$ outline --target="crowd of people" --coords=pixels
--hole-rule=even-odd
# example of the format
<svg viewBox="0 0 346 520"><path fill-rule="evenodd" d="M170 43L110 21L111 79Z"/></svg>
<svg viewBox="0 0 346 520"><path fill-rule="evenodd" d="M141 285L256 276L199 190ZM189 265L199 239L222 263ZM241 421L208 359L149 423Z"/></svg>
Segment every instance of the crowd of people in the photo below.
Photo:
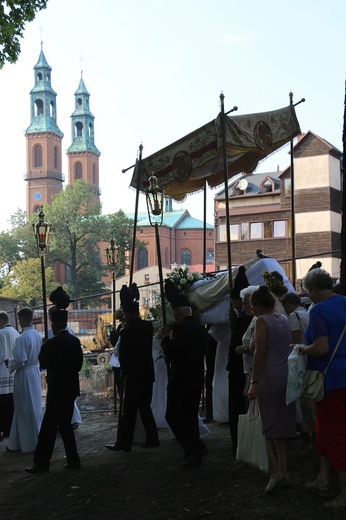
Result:
<svg viewBox="0 0 346 520"><path fill-rule="evenodd" d="M224 408L225 412L217 410L220 417L225 413L229 424L232 454L237 455L239 416L245 414L251 401L257 400L268 457L270 477L264 493L292 485L289 474L289 439L295 437L299 431L304 443L316 438L316 448L320 458L320 470L314 481L305 483L307 492L333 499L325 503L326 509L346 509L346 298L335 292L332 277L317 264L303 279L304 298L286 288L281 274L277 271L263 273L263 285L249 285L244 267L240 266L232 291L232 301L227 328L206 327L193 315L188 297L169 278L165 283L166 297L172 308L174 323L170 326L164 325L155 337L151 321L141 320L139 313L138 290L123 285L120 294L123 320L113 337L115 366L121 371L119 420L115 440L105 446L110 451L125 452L132 451L139 415L144 433L143 448L159 448L160 442L154 410L156 360L153 355L153 347L160 350L165 361L165 397L160 387L159 398L164 404L164 421L183 450L182 467L198 466L209 452L203 439L199 410L207 366L207 387L205 424L215 419L215 407ZM64 444L67 462L64 469L79 469L81 465L72 424L76 398L79 394L78 374L83 358L80 342L67 327L68 312L57 305L51 313L52 337L43 341L32 325L33 313L26 307L18 312L21 334L10 326L6 312L0 313L0 429L7 438L7 451L34 452L33 465L25 469L30 473L43 473L48 471L58 429ZM307 368L326 372L324 384L325 397L317 403L302 398L292 403L286 404L288 357L294 345L299 345L299 353L305 356ZM228 359L223 361L222 369L227 378L222 381L222 393L217 389L219 368L214 367L220 342L228 348ZM48 391L43 421L40 370L47 370ZM336 496L329 483L333 469L339 477L341 492ZM226 391L227 399L219 399Z"/></svg>

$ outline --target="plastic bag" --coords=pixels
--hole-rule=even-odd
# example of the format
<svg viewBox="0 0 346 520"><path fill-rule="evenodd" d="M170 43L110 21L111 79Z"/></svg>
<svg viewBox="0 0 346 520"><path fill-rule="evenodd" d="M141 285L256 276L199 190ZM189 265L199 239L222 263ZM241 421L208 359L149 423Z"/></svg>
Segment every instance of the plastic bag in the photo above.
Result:
<svg viewBox="0 0 346 520"><path fill-rule="evenodd" d="M302 393L304 376L306 368L305 367L305 359L303 355L299 353L299 347L302 345L295 345L292 351L288 357L288 374L286 390L286 403L287 405L295 401L300 398Z"/></svg>
<svg viewBox="0 0 346 520"><path fill-rule="evenodd" d="M238 444L236 456L237 460L242 461L258 468L263 471L268 472L269 464L265 438L263 432L262 424L257 399L249 402L248 414L239 416L238 427Z"/></svg>

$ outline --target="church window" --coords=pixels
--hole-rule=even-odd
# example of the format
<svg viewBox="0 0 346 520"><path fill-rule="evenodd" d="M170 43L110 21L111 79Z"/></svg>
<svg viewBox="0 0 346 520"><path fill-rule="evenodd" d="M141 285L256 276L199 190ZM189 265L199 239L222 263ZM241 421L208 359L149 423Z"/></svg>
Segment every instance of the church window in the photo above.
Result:
<svg viewBox="0 0 346 520"><path fill-rule="evenodd" d="M82 99L80 98L77 99L77 103L80 107L82 104Z"/></svg>
<svg viewBox="0 0 346 520"><path fill-rule="evenodd" d="M40 71L37 75L37 80L40 81L42 80L42 74Z"/></svg>
<svg viewBox="0 0 346 520"><path fill-rule="evenodd" d="M55 145L54 150L54 169L58 169L58 149Z"/></svg>
<svg viewBox="0 0 346 520"><path fill-rule="evenodd" d="M51 101L50 106L50 117L55 118L55 106L53 101Z"/></svg>
<svg viewBox="0 0 346 520"><path fill-rule="evenodd" d="M43 103L41 99L37 99L34 104L34 115L37 116L43 115Z"/></svg>
<svg viewBox="0 0 346 520"><path fill-rule="evenodd" d="M41 145L36 145L34 149L34 167L39 168L37 167L42 167L42 149Z"/></svg>
<svg viewBox="0 0 346 520"><path fill-rule="evenodd" d="M206 264L211 264L215 262L214 258L214 254L212 249L210 249L206 251Z"/></svg>
<svg viewBox="0 0 346 520"><path fill-rule="evenodd" d="M88 129L89 137L92 138L94 137L93 130L93 126L90 122Z"/></svg>
<svg viewBox="0 0 346 520"><path fill-rule="evenodd" d="M79 162L78 161L75 165L75 179L82 179L83 172L82 169L82 164Z"/></svg>
<svg viewBox="0 0 346 520"><path fill-rule="evenodd" d="M75 126L75 137L83 137L83 124L81 122L77 122Z"/></svg>
<svg viewBox="0 0 346 520"><path fill-rule="evenodd" d="M182 250L180 256L180 263L183 265L191 265L191 255L190 251L186 250Z"/></svg>
<svg viewBox="0 0 346 520"><path fill-rule="evenodd" d="M148 266L148 252L146 248L140 248L138 251L138 269L141 269Z"/></svg>
<svg viewBox="0 0 346 520"><path fill-rule="evenodd" d="M97 172L96 165L97 164L93 163L93 169L92 173L93 179L93 184L96 184L97 182Z"/></svg>

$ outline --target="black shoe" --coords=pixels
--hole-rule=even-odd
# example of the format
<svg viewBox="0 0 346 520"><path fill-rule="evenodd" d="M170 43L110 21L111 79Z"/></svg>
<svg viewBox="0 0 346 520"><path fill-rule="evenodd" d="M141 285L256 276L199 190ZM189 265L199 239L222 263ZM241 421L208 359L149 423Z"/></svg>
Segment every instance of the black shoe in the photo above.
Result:
<svg viewBox="0 0 346 520"><path fill-rule="evenodd" d="M179 464L180 467L188 467L197 465L201 465L202 457L206 455L207 453L207 449L203 449L201 450L195 454L187 457L184 461Z"/></svg>
<svg viewBox="0 0 346 520"><path fill-rule="evenodd" d="M106 448L112 451L122 451L127 452L131 451L131 448L125 448L118 444L119 443L116 443L112 444L108 444L107 443Z"/></svg>
<svg viewBox="0 0 346 520"><path fill-rule="evenodd" d="M158 440L157 442L149 443L145 443L140 446L142 448L155 448L160 446L160 442Z"/></svg>
<svg viewBox="0 0 346 520"><path fill-rule="evenodd" d="M76 462L78 463L66 463L64 464L64 468L65 470L69 470L72 469L77 470L81 469L81 465L80 462Z"/></svg>
<svg viewBox="0 0 346 520"><path fill-rule="evenodd" d="M42 473L46 473L49 472L49 465L39 465L34 463L32 466L28 467L25 468L25 471L32 474Z"/></svg>

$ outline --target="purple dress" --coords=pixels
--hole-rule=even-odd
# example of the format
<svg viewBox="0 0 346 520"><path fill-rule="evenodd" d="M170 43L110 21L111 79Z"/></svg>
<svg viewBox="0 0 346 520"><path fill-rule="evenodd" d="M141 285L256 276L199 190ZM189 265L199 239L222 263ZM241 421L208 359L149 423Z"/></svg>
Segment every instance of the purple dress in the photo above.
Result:
<svg viewBox="0 0 346 520"><path fill-rule="evenodd" d="M296 402L286 405L286 390L288 371L288 365L287 360L290 352L291 334L291 330L287 317L283 315L273 314L260 315L264 321L266 329L266 352L262 371L259 377L257 396L259 406L263 425L263 431L266 438L287 438L294 437L296 432Z"/></svg>

